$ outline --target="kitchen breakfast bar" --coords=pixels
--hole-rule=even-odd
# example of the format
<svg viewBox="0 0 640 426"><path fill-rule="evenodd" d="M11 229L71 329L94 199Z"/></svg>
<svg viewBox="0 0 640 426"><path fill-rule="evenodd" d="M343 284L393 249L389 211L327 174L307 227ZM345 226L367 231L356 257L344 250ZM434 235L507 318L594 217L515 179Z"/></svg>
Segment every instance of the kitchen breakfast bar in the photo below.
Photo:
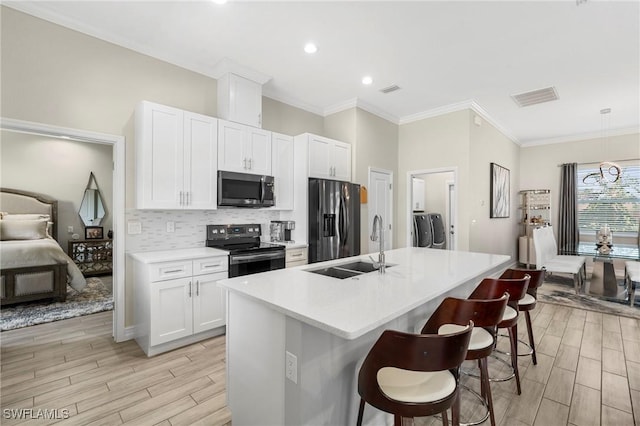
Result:
<svg viewBox="0 0 640 426"><path fill-rule="evenodd" d="M448 296L466 298L482 278L499 272L509 264L510 256L421 248L404 248L386 251L386 273L371 272L349 276L343 279L316 273L359 260L370 261L367 255L222 280L219 284L227 290L227 394L233 425L354 425L356 421L359 399L357 391L357 375L360 364L384 329L417 332L442 300ZM364 424L392 424L391 417L369 406L365 411Z"/></svg>

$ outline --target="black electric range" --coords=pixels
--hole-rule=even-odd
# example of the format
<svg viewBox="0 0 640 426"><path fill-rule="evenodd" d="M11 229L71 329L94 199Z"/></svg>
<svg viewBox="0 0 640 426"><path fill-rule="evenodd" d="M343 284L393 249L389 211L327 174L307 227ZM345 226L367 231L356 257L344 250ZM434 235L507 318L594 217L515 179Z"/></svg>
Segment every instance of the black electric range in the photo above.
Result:
<svg viewBox="0 0 640 426"><path fill-rule="evenodd" d="M284 246L260 241L261 229L261 224L243 224L241 225L207 225L206 229L207 233L206 246L227 251L229 255L229 277L234 277L284 268L286 255Z"/></svg>

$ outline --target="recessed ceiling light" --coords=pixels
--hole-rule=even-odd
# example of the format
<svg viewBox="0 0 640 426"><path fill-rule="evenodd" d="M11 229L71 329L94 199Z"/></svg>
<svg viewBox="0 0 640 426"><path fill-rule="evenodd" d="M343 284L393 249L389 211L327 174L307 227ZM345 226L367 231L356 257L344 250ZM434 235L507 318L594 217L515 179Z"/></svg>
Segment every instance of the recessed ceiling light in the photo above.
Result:
<svg viewBox="0 0 640 426"><path fill-rule="evenodd" d="M372 77L368 76L364 76L362 79L362 84L366 85L370 85L374 82L373 81Z"/></svg>
<svg viewBox="0 0 640 426"><path fill-rule="evenodd" d="M304 51L309 54L316 53L318 49L316 45L314 43L308 42L304 47Z"/></svg>
<svg viewBox="0 0 640 426"><path fill-rule="evenodd" d="M227 0L213 0L213 2L217 4L222 5L227 3Z"/></svg>

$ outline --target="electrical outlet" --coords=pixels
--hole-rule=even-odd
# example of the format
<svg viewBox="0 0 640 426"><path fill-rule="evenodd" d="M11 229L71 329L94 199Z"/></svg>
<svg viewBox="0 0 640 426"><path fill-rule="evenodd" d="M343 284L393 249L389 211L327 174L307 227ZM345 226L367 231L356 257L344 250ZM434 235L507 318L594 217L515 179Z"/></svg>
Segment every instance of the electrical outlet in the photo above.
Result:
<svg viewBox="0 0 640 426"><path fill-rule="evenodd" d="M128 224L128 234L141 234L142 229L141 224L140 222L136 221L129 221Z"/></svg>
<svg viewBox="0 0 640 426"><path fill-rule="evenodd" d="M74 230L73 226L68 226L67 228L67 232L69 233L73 233L74 231Z"/></svg>
<svg viewBox="0 0 640 426"><path fill-rule="evenodd" d="M293 354L287 351L286 350L285 365L285 374L286 378L297 384L297 357Z"/></svg>
<svg viewBox="0 0 640 426"><path fill-rule="evenodd" d="M175 222L173 221L167 221L166 224L166 232L171 233L175 232Z"/></svg>

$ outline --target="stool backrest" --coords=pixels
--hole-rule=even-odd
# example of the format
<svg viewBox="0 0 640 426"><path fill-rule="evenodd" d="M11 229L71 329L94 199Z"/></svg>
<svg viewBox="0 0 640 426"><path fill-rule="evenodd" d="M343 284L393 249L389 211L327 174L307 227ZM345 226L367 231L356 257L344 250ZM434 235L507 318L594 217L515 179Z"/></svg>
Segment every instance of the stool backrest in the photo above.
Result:
<svg viewBox="0 0 640 426"><path fill-rule="evenodd" d="M484 278L481 282L471 294L468 299L489 299L498 297L506 292L509 294L509 305L515 306L516 310L518 301L524 297L526 293L530 279L530 275L526 274L523 278L514 279L492 278Z"/></svg>
<svg viewBox="0 0 640 426"><path fill-rule="evenodd" d="M383 394L378 384L377 377L378 371L385 367L393 367L406 370L417 371L437 371L457 369L465 360L473 326L473 322L469 321L466 328L456 333L440 335L406 333L393 330L385 330L368 353L359 372L358 381L358 391L361 397L370 404L386 411L393 405L393 401Z"/></svg>
<svg viewBox="0 0 640 426"><path fill-rule="evenodd" d="M504 293L501 297L489 300L476 300L452 298L452 297L445 298L428 320L421 332L424 334L437 334L440 327L445 324L449 324L466 325L469 321L473 321L475 327L495 327L501 320L508 301L508 295Z"/></svg>
<svg viewBox="0 0 640 426"><path fill-rule="evenodd" d="M538 270L524 269L515 269L511 268L504 271L500 278L503 279L518 279L523 278L527 275L531 276L528 284L527 293L531 294L535 296L537 289L544 281L546 271L543 269Z"/></svg>

